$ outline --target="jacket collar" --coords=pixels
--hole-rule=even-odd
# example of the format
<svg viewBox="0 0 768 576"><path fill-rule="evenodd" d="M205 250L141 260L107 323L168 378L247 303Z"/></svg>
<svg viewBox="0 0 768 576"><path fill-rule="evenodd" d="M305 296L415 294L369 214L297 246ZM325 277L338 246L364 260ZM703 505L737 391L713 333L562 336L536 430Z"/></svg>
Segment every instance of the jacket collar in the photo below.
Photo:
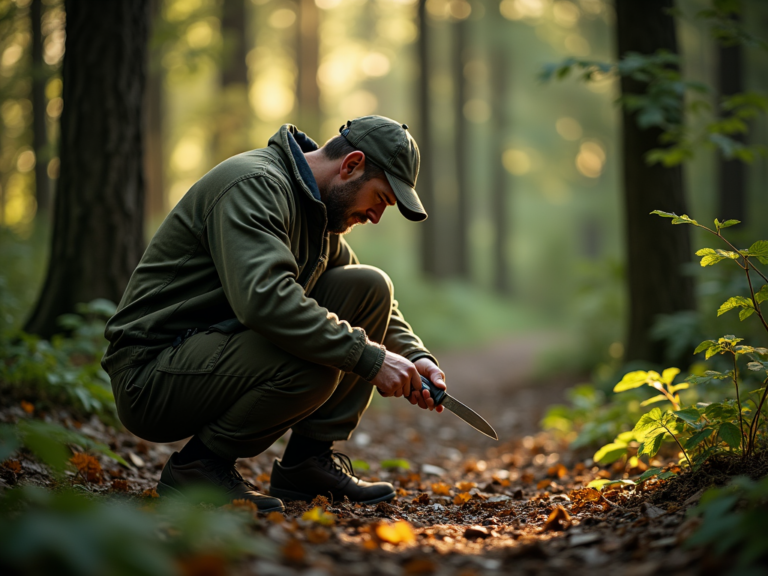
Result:
<svg viewBox="0 0 768 576"><path fill-rule="evenodd" d="M316 201L321 202L319 190L316 182L303 153L318 150L318 145L304 133L295 126L290 124L284 124L277 133L270 138L269 145L274 145L282 152L289 165L289 169L301 188Z"/></svg>

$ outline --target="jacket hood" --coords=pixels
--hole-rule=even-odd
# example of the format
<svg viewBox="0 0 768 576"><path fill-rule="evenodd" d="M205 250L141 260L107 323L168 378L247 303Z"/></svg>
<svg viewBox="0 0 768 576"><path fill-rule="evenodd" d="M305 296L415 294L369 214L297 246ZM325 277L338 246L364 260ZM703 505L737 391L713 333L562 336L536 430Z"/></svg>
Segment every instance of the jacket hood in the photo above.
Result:
<svg viewBox="0 0 768 576"><path fill-rule="evenodd" d="M268 145L277 147L281 152L290 168L291 173L305 192L311 196L313 200L321 201L318 187L310 168L304 157L304 153L318 150L319 147L316 142L292 124L285 124L270 138Z"/></svg>

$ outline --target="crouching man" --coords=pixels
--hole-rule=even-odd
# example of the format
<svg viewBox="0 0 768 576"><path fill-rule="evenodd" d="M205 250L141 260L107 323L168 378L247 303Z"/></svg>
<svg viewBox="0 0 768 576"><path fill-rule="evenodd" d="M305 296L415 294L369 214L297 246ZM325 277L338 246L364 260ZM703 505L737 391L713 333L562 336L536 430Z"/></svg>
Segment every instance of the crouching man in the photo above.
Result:
<svg viewBox="0 0 768 576"><path fill-rule="evenodd" d="M393 499L394 487L386 482L367 483L354 476L348 457L333 451L333 441L349 439L369 404L374 387L384 396L404 397L424 409L436 409L427 391L421 391L420 373L445 389L443 372L400 313L389 277L377 268L361 265L342 235L358 224L377 223L387 207L397 204L404 217L417 222L428 217L414 189L419 166L419 151L406 126L377 115L350 120L322 149L292 125L284 125L270 140L268 146L231 157L201 178L171 211L148 246L105 333L110 345L101 364L111 377L119 417L128 430L153 443L193 438L165 464L158 486L160 495L171 495L199 485L221 489L232 499L248 499L264 512L284 509L281 499L312 500L317 494L369 504ZM269 495L261 494L238 474L234 461L262 453L290 428L293 432L281 460L274 461Z"/></svg>

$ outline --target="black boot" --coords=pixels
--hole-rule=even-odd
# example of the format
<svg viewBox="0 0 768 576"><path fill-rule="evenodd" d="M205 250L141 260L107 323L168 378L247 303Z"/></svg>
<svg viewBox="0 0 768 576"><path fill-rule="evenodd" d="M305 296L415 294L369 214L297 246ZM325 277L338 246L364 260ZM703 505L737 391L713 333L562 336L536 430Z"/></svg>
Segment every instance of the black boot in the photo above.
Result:
<svg viewBox="0 0 768 576"><path fill-rule="evenodd" d="M285 499L310 501L320 494L334 501L342 501L346 495L351 502L370 504L392 500L396 493L391 483L381 482L372 483L361 480L355 476L350 459L343 454L329 450L321 455L312 457L297 465L289 467L283 466L279 459L274 461L270 485L270 495Z"/></svg>
<svg viewBox="0 0 768 576"><path fill-rule="evenodd" d="M157 490L158 494L162 496L178 496L190 488L213 488L224 493L228 500L244 499L253 502L257 507L259 512L284 511L284 505L279 499L271 497L256 491L255 487L243 478L232 463L218 459L202 459L182 464L179 460L179 453L174 453L163 468Z"/></svg>

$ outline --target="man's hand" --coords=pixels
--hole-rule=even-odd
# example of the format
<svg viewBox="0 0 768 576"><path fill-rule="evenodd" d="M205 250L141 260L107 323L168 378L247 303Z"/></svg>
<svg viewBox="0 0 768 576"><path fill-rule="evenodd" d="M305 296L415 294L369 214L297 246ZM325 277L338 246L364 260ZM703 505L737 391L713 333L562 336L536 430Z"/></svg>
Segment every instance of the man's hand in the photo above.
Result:
<svg viewBox="0 0 768 576"><path fill-rule="evenodd" d="M380 370L372 381L372 384L378 388L382 396L387 397L393 396L398 397L403 396L410 397L413 390L421 390L421 380L416 366L404 357L386 350L386 354Z"/></svg>
<svg viewBox="0 0 768 576"><path fill-rule="evenodd" d="M415 366L419 373L427 378L439 388L446 389L446 385L444 381L445 375L432 361L427 358L421 358L415 362ZM418 404L422 409L436 410L441 413L444 409L443 406L434 407L434 400L430 397L430 393L427 389L422 390L420 380L419 381L419 386L414 389L407 399L414 405Z"/></svg>

